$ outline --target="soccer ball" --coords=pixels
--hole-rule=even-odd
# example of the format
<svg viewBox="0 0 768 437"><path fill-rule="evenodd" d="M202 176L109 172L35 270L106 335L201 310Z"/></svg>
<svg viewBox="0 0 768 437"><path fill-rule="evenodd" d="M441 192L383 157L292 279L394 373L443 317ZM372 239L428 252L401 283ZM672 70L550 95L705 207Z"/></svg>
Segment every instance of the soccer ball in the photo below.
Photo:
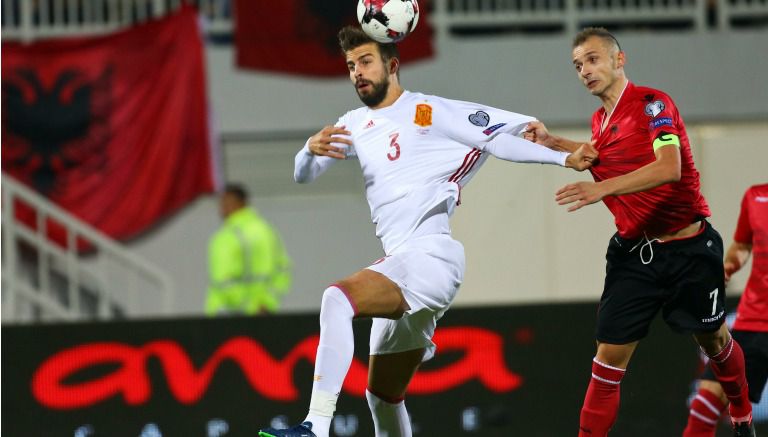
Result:
<svg viewBox="0 0 768 437"><path fill-rule="evenodd" d="M419 16L419 8L417 0L358 0L357 13L358 20L364 32L373 39L381 43L394 43L402 40L415 29Z"/></svg>

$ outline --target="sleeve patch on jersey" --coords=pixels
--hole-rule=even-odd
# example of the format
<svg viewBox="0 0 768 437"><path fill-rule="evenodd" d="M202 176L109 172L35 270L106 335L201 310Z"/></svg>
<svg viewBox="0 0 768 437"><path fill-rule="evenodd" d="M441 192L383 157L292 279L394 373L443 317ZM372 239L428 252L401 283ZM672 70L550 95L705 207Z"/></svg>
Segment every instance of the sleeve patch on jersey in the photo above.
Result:
<svg viewBox="0 0 768 437"><path fill-rule="evenodd" d="M645 114L653 118L654 118L664 111L665 106L662 100L657 100L649 103L645 106Z"/></svg>
<svg viewBox="0 0 768 437"><path fill-rule="evenodd" d="M490 116L486 112L482 111L477 111L477 112L468 116L468 119L470 123L476 126L483 127L487 126L489 124Z"/></svg>
<svg viewBox="0 0 768 437"><path fill-rule="evenodd" d="M649 124L649 128L650 130L654 130L662 126L673 126L673 123L672 118L668 117L663 117L656 119L652 120Z"/></svg>
<svg viewBox="0 0 768 437"><path fill-rule="evenodd" d="M483 133L488 136L489 135L500 128L506 125L508 123L498 123L484 130Z"/></svg>
<svg viewBox="0 0 768 437"><path fill-rule="evenodd" d="M653 141L653 147L654 151L655 151L664 146L669 145L676 145L679 149L680 145L679 137L674 134L666 134L660 136Z"/></svg>

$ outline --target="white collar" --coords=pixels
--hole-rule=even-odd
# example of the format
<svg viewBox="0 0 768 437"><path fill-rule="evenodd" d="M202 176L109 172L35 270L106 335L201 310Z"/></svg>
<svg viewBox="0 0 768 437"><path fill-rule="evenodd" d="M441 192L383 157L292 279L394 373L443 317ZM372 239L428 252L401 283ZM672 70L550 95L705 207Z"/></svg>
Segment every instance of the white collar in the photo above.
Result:
<svg viewBox="0 0 768 437"><path fill-rule="evenodd" d="M603 135L604 127L608 126L610 119L612 115L615 111L618 106L621 99L630 82L627 80L624 87L621 92L614 106L609 114L605 115L601 121L600 128L600 135Z"/></svg>

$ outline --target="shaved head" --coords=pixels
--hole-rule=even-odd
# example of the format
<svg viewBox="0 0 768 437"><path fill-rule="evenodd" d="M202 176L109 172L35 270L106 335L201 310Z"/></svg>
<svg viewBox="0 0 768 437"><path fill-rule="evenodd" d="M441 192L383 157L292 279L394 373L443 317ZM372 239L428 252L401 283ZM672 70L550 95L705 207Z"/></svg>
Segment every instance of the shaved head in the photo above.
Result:
<svg viewBox="0 0 768 437"><path fill-rule="evenodd" d="M584 42L593 37L599 38L605 45L609 49L609 53L615 54L621 51L621 48L618 41L606 28L600 27L589 27L584 29L575 36L572 43L572 48L582 45Z"/></svg>

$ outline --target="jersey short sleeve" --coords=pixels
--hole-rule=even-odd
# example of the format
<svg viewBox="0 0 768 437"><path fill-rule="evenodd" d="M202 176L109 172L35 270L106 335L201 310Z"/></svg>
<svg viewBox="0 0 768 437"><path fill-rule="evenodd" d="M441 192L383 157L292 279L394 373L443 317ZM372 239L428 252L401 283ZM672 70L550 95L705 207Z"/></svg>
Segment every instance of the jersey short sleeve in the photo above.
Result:
<svg viewBox="0 0 768 437"><path fill-rule="evenodd" d="M649 139L652 143L658 140L674 143L674 138L678 138L681 130L680 125L680 119L676 105L668 95L661 93L647 96L647 102L643 107L644 116L649 119L648 126ZM678 140L676 145L680 145Z"/></svg>
<svg viewBox="0 0 768 437"><path fill-rule="evenodd" d="M750 190L747 190L742 199L740 212L736 229L734 233L734 241L741 243L752 243L753 237L753 231L750 220L750 213L749 209L750 199Z"/></svg>
<svg viewBox="0 0 768 437"><path fill-rule="evenodd" d="M457 142L484 150L486 144L496 136L500 134L520 135L525 129L528 123L537 119L530 116L516 113L476 103L446 99L440 99L435 106L434 113L434 125L444 134Z"/></svg>

